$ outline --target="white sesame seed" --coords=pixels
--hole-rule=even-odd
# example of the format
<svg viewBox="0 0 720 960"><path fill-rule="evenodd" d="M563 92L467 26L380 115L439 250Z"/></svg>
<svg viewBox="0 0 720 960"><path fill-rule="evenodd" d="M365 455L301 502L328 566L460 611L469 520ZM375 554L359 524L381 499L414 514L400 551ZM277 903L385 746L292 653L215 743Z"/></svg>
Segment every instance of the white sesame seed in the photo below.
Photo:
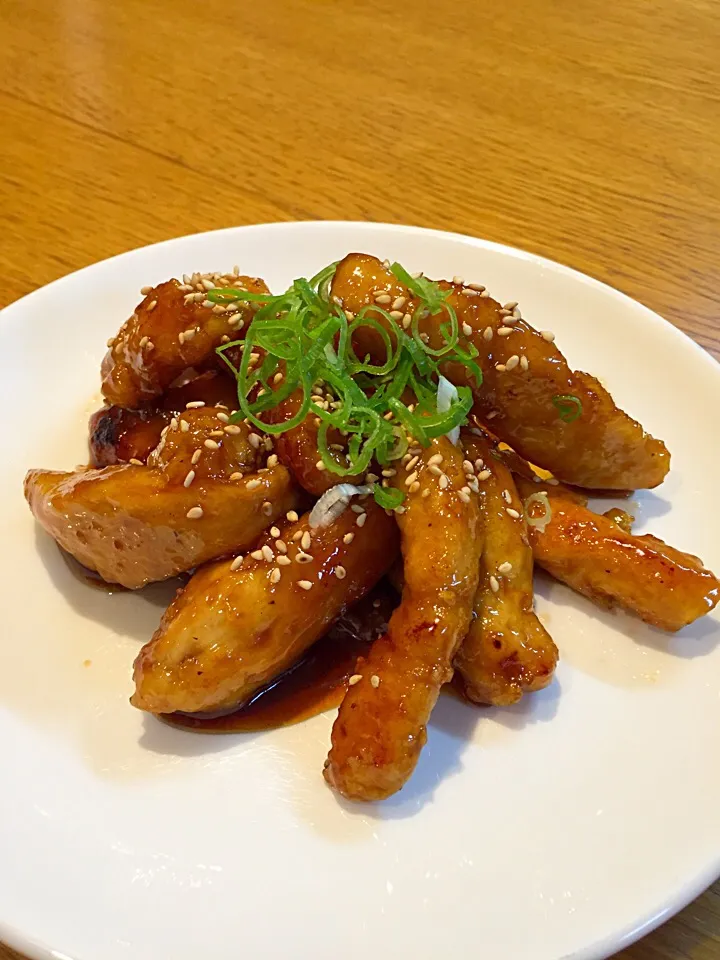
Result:
<svg viewBox="0 0 720 960"><path fill-rule="evenodd" d="M418 492L420 489L420 485L419 481L414 481L409 487L409 493L413 494L414 493Z"/></svg>
<svg viewBox="0 0 720 960"><path fill-rule="evenodd" d="M147 285L140 288L140 293L142 296L146 296L152 291L153 287L148 285Z"/></svg>
<svg viewBox="0 0 720 960"><path fill-rule="evenodd" d="M210 437L218 437L222 438L224 434L222 430L218 430L214 431L210 431L209 434Z"/></svg>
<svg viewBox="0 0 720 960"><path fill-rule="evenodd" d="M236 481L242 479L243 475L241 472L235 472L230 475L229 480L232 481Z"/></svg>
<svg viewBox="0 0 720 960"><path fill-rule="evenodd" d="M304 551L308 551L310 548L312 540L310 533L307 531L305 531L302 536L300 542L301 546Z"/></svg>
<svg viewBox="0 0 720 960"><path fill-rule="evenodd" d="M227 424L223 429L224 433L231 436L237 436L242 432L242 428L236 424Z"/></svg>
<svg viewBox="0 0 720 960"><path fill-rule="evenodd" d="M389 314L390 317L395 320L402 320L404 315L402 310L392 310Z"/></svg>
<svg viewBox="0 0 720 960"><path fill-rule="evenodd" d="M202 408L206 405L204 401L199 400L197 401L191 401L186 404L186 409L195 409Z"/></svg>
<svg viewBox="0 0 720 960"><path fill-rule="evenodd" d="M326 468L325 464L321 459L316 462L315 466L318 471L324 471Z"/></svg>
<svg viewBox="0 0 720 960"><path fill-rule="evenodd" d="M278 456L275 454L273 454L268 457L267 462L267 467L272 468L276 467L278 463Z"/></svg>
<svg viewBox="0 0 720 960"><path fill-rule="evenodd" d="M204 512L202 507L196 506L187 511L186 517L189 519L198 519L202 518Z"/></svg>
<svg viewBox="0 0 720 960"><path fill-rule="evenodd" d="M184 480L184 484L183 484L185 488L189 488L195 478L196 474L194 470L190 470L187 474Z"/></svg>
<svg viewBox="0 0 720 960"><path fill-rule="evenodd" d="M131 458L128 462L132 465L138 466L142 466L144 465L142 461L136 458Z"/></svg>
<svg viewBox="0 0 720 960"><path fill-rule="evenodd" d="M302 537L303 531L299 530L294 533L292 538L293 542L295 542L299 541Z"/></svg>
<svg viewBox="0 0 720 960"><path fill-rule="evenodd" d="M370 682L373 688L378 688L380 683L380 679L378 675L372 675L370 679Z"/></svg>
<svg viewBox="0 0 720 960"><path fill-rule="evenodd" d="M297 584L302 590L309 591L313 586L313 582L306 580L298 580Z"/></svg>
<svg viewBox="0 0 720 960"><path fill-rule="evenodd" d="M152 300L147 306L146 308L147 312L151 312L156 308L157 304L157 300Z"/></svg>
<svg viewBox="0 0 720 960"><path fill-rule="evenodd" d="M466 474L470 474L474 473L474 465L470 460L466 459L463 462L463 469Z"/></svg>
<svg viewBox="0 0 720 960"><path fill-rule="evenodd" d="M179 422L181 432L185 433L189 432L190 426L189 422L185 420L180 420L180 424Z"/></svg>
<svg viewBox="0 0 720 960"><path fill-rule="evenodd" d="M512 502L512 496L509 490L505 488L502 492L502 496L506 503L511 504Z"/></svg>
<svg viewBox="0 0 720 960"><path fill-rule="evenodd" d="M407 330L410 326L412 322L412 317L410 313L406 313L403 318L402 323L403 329Z"/></svg>
<svg viewBox="0 0 720 960"><path fill-rule="evenodd" d="M474 463L475 469L478 472L484 469L484 462L481 458L477 458Z"/></svg>
<svg viewBox="0 0 720 960"><path fill-rule="evenodd" d="M458 491L458 496L463 502L468 503L470 502L470 497L469 493L464 490Z"/></svg>
<svg viewBox="0 0 720 960"><path fill-rule="evenodd" d="M553 342L555 339L555 335L553 332L545 330L546 331L541 331L541 335L544 340L548 342Z"/></svg>
<svg viewBox="0 0 720 960"><path fill-rule="evenodd" d="M280 531L278 527L273 525L270 529L270 535L274 538L279 538L280 536Z"/></svg>
<svg viewBox="0 0 720 960"><path fill-rule="evenodd" d="M464 280L463 276L455 275L452 280L453 284L460 285L464 285Z"/></svg>
<svg viewBox="0 0 720 960"><path fill-rule="evenodd" d="M350 508L352 512L360 514L365 512L365 508L362 506L358 504L352 504Z"/></svg>
<svg viewBox="0 0 720 960"><path fill-rule="evenodd" d="M143 336L140 341L139 346L141 349L145 347L149 341L149 337L147 336Z"/></svg>
<svg viewBox="0 0 720 960"><path fill-rule="evenodd" d="M337 578L341 580L345 578L347 574L346 568L341 565L339 565L334 568L334 573Z"/></svg>
<svg viewBox="0 0 720 960"><path fill-rule="evenodd" d="M281 571L279 567L274 567L270 575L270 582L274 584L278 582L281 578Z"/></svg>
<svg viewBox="0 0 720 960"><path fill-rule="evenodd" d="M430 466L442 463L443 459L444 459L442 454L436 453L429 458L427 462L428 466Z"/></svg>
<svg viewBox="0 0 720 960"><path fill-rule="evenodd" d="M233 561L230 568L233 572L238 570L242 563L244 559L242 555L238 555Z"/></svg>
<svg viewBox="0 0 720 960"><path fill-rule="evenodd" d="M254 559L259 561L264 559L262 549L258 549L251 552L250 556Z"/></svg>
<svg viewBox="0 0 720 960"><path fill-rule="evenodd" d="M409 460L405 466L405 471L411 471L419 461L419 455L415 455Z"/></svg>
<svg viewBox="0 0 720 960"><path fill-rule="evenodd" d="M293 510L289 510L286 515L286 519L290 522L296 522L298 519L298 514Z"/></svg>
<svg viewBox="0 0 720 960"><path fill-rule="evenodd" d="M469 288L478 292L481 292L485 290L485 285L472 282L474 283L468 283L467 285Z"/></svg>
<svg viewBox="0 0 720 960"><path fill-rule="evenodd" d="M343 537L343 543L347 545L348 545L353 541L355 534L352 532L347 532Z"/></svg>
<svg viewBox="0 0 720 960"><path fill-rule="evenodd" d="M258 479L250 479L246 484L246 489L250 491L256 489L261 486L261 481Z"/></svg>
<svg viewBox="0 0 720 960"><path fill-rule="evenodd" d="M277 551L284 554L287 553L287 546L284 540L280 538L275 540L275 546Z"/></svg>
<svg viewBox="0 0 720 960"><path fill-rule="evenodd" d="M495 364L495 369L499 372L505 372L506 370L506 365L504 364L499 363Z"/></svg>
<svg viewBox="0 0 720 960"><path fill-rule="evenodd" d="M223 411L218 411L216 414L217 419L226 424L229 422L229 415Z"/></svg>
<svg viewBox="0 0 720 960"><path fill-rule="evenodd" d="M272 503L270 501L266 501L262 504L261 511L265 516L271 516L273 511Z"/></svg>
<svg viewBox="0 0 720 960"><path fill-rule="evenodd" d="M405 486L411 486L417 479L418 475L418 471L413 471L405 480Z"/></svg>
<svg viewBox="0 0 720 960"><path fill-rule="evenodd" d="M281 554L276 557L276 563L280 565L290 565L292 562L288 556L284 554ZM276 545L277 547L277 542Z"/></svg>
<svg viewBox="0 0 720 960"><path fill-rule="evenodd" d="M497 335L503 337L509 336L514 331L513 327L509 326L502 326L497 329Z"/></svg>
<svg viewBox="0 0 720 960"><path fill-rule="evenodd" d="M446 489L449 484L449 478L444 473L439 479L439 483L440 489Z"/></svg>
<svg viewBox="0 0 720 960"><path fill-rule="evenodd" d="M513 508L508 507L507 509L506 507L506 513L514 519L519 519L520 515L518 511Z"/></svg>
<svg viewBox="0 0 720 960"><path fill-rule="evenodd" d="M403 296L399 296L392 302L392 311L400 311L405 306L406 302L406 298Z"/></svg>
<svg viewBox="0 0 720 960"><path fill-rule="evenodd" d="M375 302L379 305L385 305L390 304L392 299L390 295L384 294L380 294L375 297Z"/></svg>
<svg viewBox="0 0 720 960"><path fill-rule="evenodd" d="M193 453L191 459L191 464L196 465L200 459L202 455L202 449L196 449Z"/></svg>
<svg viewBox="0 0 720 960"><path fill-rule="evenodd" d="M485 469L477 474L477 479L481 481L487 480L491 476L491 472L489 469Z"/></svg>
<svg viewBox="0 0 720 960"><path fill-rule="evenodd" d="M204 445L207 449L216 450L220 448L220 445L214 440L209 438L204 440Z"/></svg>
<svg viewBox="0 0 720 960"><path fill-rule="evenodd" d="M250 433L248 437L248 441L253 448L257 450L261 443L261 439L259 435L254 433Z"/></svg>
<svg viewBox="0 0 720 960"><path fill-rule="evenodd" d="M527 356L524 355L520 357L520 366L522 370L526 372L529 368L529 362Z"/></svg>
<svg viewBox="0 0 720 960"><path fill-rule="evenodd" d="M498 567L498 572L502 575L506 575L512 573L513 566L511 562L502 562Z"/></svg>
<svg viewBox="0 0 720 960"><path fill-rule="evenodd" d="M474 332L472 327L469 323L464 322L462 326L462 330L464 335L468 337L472 336L473 332Z"/></svg>
<svg viewBox="0 0 720 960"><path fill-rule="evenodd" d="M367 514L365 513L357 515L356 524L359 528L360 527L364 526L367 518Z"/></svg>
<svg viewBox="0 0 720 960"><path fill-rule="evenodd" d="M430 494L430 488L425 488L422 492L421 496L423 497L421 498L427 498Z"/></svg>
<svg viewBox="0 0 720 960"><path fill-rule="evenodd" d="M263 557L266 561L271 562L274 558L274 553L270 547L266 544L261 547L261 552Z"/></svg>
<svg viewBox="0 0 720 960"><path fill-rule="evenodd" d="M349 686L353 686L360 682L364 678L359 674L354 674L349 678L348 683Z"/></svg>
<svg viewBox="0 0 720 960"><path fill-rule="evenodd" d="M510 301L502 305L504 310L513 311L518 305L518 301Z"/></svg>
<svg viewBox="0 0 720 960"><path fill-rule="evenodd" d="M505 365L508 372L514 369L519 365L520 359L518 355L513 355L507 360Z"/></svg>
<svg viewBox="0 0 720 960"><path fill-rule="evenodd" d="M483 336L484 340L489 341L493 338L494 333L492 327L487 326L483 332Z"/></svg>
<svg viewBox="0 0 720 960"><path fill-rule="evenodd" d="M498 579L494 576L491 575L489 578L489 584L491 589L493 593L498 593L500 586Z"/></svg>

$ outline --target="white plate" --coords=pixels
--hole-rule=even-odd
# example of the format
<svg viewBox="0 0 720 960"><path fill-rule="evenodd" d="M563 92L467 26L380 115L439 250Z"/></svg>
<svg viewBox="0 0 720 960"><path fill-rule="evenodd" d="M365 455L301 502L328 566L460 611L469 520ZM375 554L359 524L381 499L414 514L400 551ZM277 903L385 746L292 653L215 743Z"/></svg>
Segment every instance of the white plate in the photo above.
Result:
<svg viewBox="0 0 720 960"><path fill-rule="evenodd" d="M509 709L477 709L441 697L416 774L399 796L383 804L356 807L339 801L321 778L333 715L265 734L209 737L173 730L129 707L131 661L159 620L167 588L109 596L76 580L48 537L36 530L20 493L27 467L71 467L85 458L85 418L97 403L99 363L107 341L138 300L138 287L187 271L225 269L237 263L278 289L354 249L365 250L439 277L457 274L484 282L499 300L517 299L531 323L554 330L571 363L600 376L623 406L669 444L674 469L661 491L638 495L640 526L702 556L711 567L720 568L720 525L715 500L720 461L709 427L720 409L720 369L703 351L649 310L594 280L533 255L465 237L404 227L345 223L297 223L234 229L183 238L122 255L51 284L5 310L0 328L4 462L1 484L3 614L0 644L0 938L35 957L83 960L222 960L275 957L309 960L486 957L496 960L549 960L605 957L663 920L700 892L720 871L720 625L713 617L671 638L621 615L604 614L563 587L540 579L538 606L561 650L561 662L553 686Z"/></svg>

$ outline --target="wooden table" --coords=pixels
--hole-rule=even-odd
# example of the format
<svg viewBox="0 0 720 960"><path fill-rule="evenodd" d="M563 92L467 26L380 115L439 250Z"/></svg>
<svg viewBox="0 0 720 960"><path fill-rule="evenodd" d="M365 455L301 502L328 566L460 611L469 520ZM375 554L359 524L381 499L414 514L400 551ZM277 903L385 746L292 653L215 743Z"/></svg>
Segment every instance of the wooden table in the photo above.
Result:
<svg viewBox="0 0 720 960"><path fill-rule="evenodd" d="M0 265L4 303L77 268L132 247L191 232L252 222L325 218L405 222L470 233L542 253L607 281L652 307L720 356L720 14L716 0L502 0L461 0L450 6L426 0L270 0L257 4L186 0L0 0ZM720 884L621 957L625 960L720 959ZM18 956L0 946L1 960Z"/></svg>

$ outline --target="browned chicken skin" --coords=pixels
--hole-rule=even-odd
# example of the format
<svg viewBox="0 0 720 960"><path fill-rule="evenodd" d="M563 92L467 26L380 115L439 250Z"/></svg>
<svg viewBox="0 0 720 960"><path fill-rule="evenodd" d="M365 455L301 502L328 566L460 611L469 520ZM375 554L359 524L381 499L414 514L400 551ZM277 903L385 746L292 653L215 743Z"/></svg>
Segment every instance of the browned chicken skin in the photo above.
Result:
<svg viewBox="0 0 720 960"><path fill-rule="evenodd" d="M533 525L529 527L530 542L537 563L555 577L601 606L618 607L663 630L676 631L712 610L720 597L720 581L695 557L668 545L652 535L635 536L610 517L593 513L578 494L563 487L531 482L518 476L518 487L524 499L541 491L547 495L552 512L552 518L543 531Z"/></svg>
<svg viewBox="0 0 720 960"><path fill-rule="evenodd" d="M594 378L571 371L563 355L553 343L491 298L460 284L440 283L441 288L452 291L447 302L455 309L461 329L460 346L474 345L479 352L477 359L485 377L481 388L475 390L476 412L482 421L491 416L493 432L532 462L542 466L570 484L599 489L633 489L658 486L669 470L669 455L663 443L646 434L638 423L617 408L608 392ZM363 254L351 254L339 263L332 286L332 294L340 299L344 308L355 314L381 297L387 308L402 298L402 310L409 316L419 305L377 258ZM434 349L444 345L439 326L448 319L446 313L420 320L420 330ZM552 399L568 395L578 398L582 406L582 415L572 423L564 422ZM445 364L442 372L454 382L473 384L464 366ZM359 350L377 354L379 337L364 326ZM464 324L472 330L467 336L461 332Z"/></svg>
<svg viewBox="0 0 720 960"><path fill-rule="evenodd" d="M269 290L262 280L237 275L195 274L193 284L180 283L173 279L151 288L112 342L102 364L102 392L109 404L131 409L140 408L161 394L187 369L205 362L215 349L223 343L242 336L241 332L254 314L253 306L240 303L226 307L206 302L207 284L218 287L232 286L263 294Z"/></svg>
<svg viewBox="0 0 720 960"><path fill-rule="evenodd" d="M129 462L134 459L143 462L160 441L162 429L169 424L174 416L185 410L187 402L203 400L208 406L223 405L233 411L238 406L235 382L222 372L209 371L180 386L171 387L151 406L138 410L130 410L116 406L104 407L91 416L89 424L90 463L94 468Z"/></svg>
<svg viewBox="0 0 720 960"><path fill-rule="evenodd" d="M246 426L226 424L227 413L219 408L190 409L173 421L146 466L124 465L70 472L31 470L25 479L25 495L38 522L77 560L109 581L131 588L168 578L237 549L248 547L274 519L296 505L297 495L288 471L279 464L271 468L261 466L258 450Z"/></svg>
<svg viewBox="0 0 720 960"><path fill-rule="evenodd" d="M135 663L136 691L131 701L138 708L157 713L181 712L192 713L233 709L294 663L345 609L364 595L381 579L397 555L398 536L394 520L368 498L363 502L365 521L349 508L326 528L310 529L307 515L282 527L281 537L267 536L260 547L238 565L231 560L211 565L198 572L170 606L154 638L144 646Z"/></svg>
<svg viewBox="0 0 720 960"><path fill-rule="evenodd" d="M367 659L356 667L361 680L349 686L332 731L332 745L325 769L325 778L338 792L353 800L376 800L386 798L401 788L412 774L426 739L426 726L442 685L452 677L452 661L469 625L478 579L479 509L476 495L467 489L462 453L445 438L439 438L419 454L417 486L406 486L410 475L404 470L395 482L408 492L406 512L397 517L402 537L405 582L401 604L392 615L387 634L375 642ZM436 455L443 457L436 473L431 471Z"/></svg>

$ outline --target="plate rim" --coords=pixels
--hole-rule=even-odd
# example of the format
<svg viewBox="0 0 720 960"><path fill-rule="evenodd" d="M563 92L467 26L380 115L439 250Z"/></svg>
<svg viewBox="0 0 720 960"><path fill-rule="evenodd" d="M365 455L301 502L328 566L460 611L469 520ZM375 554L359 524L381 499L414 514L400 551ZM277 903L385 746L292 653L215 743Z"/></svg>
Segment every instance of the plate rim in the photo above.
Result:
<svg viewBox="0 0 720 960"><path fill-rule="evenodd" d="M25 310L33 308L33 300L65 283L75 282L86 273L119 261L129 261L149 256L156 248L172 246L188 240L201 241L205 237L235 236L260 230L284 232L301 231L324 232L339 228L361 233L378 231L409 235L421 234L440 241L451 239L481 250L490 250L512 258L531 262L542 268L567 276L573 281L592 286L641 312L654 323L663 323L668 334L692 346L697 363L701 361L720 374L720 361L684 331L645 304L608 283L561 262L518 247L459 232L408 224L376 221L332 220L319 219L279 221L237 225L183 234L125 250L89 264L36 288L0 309L0 324L11 322ZM672 896L635 922L612 931L587 946L558 958L558 960L603 960L638 941L669 920L698 897L720 877L720 849L713 860L689 880ZM20 930L0 917L0 942L26 955L33 960L102 960L102 957L87 958L76 954L70 955Z"/></svg>

